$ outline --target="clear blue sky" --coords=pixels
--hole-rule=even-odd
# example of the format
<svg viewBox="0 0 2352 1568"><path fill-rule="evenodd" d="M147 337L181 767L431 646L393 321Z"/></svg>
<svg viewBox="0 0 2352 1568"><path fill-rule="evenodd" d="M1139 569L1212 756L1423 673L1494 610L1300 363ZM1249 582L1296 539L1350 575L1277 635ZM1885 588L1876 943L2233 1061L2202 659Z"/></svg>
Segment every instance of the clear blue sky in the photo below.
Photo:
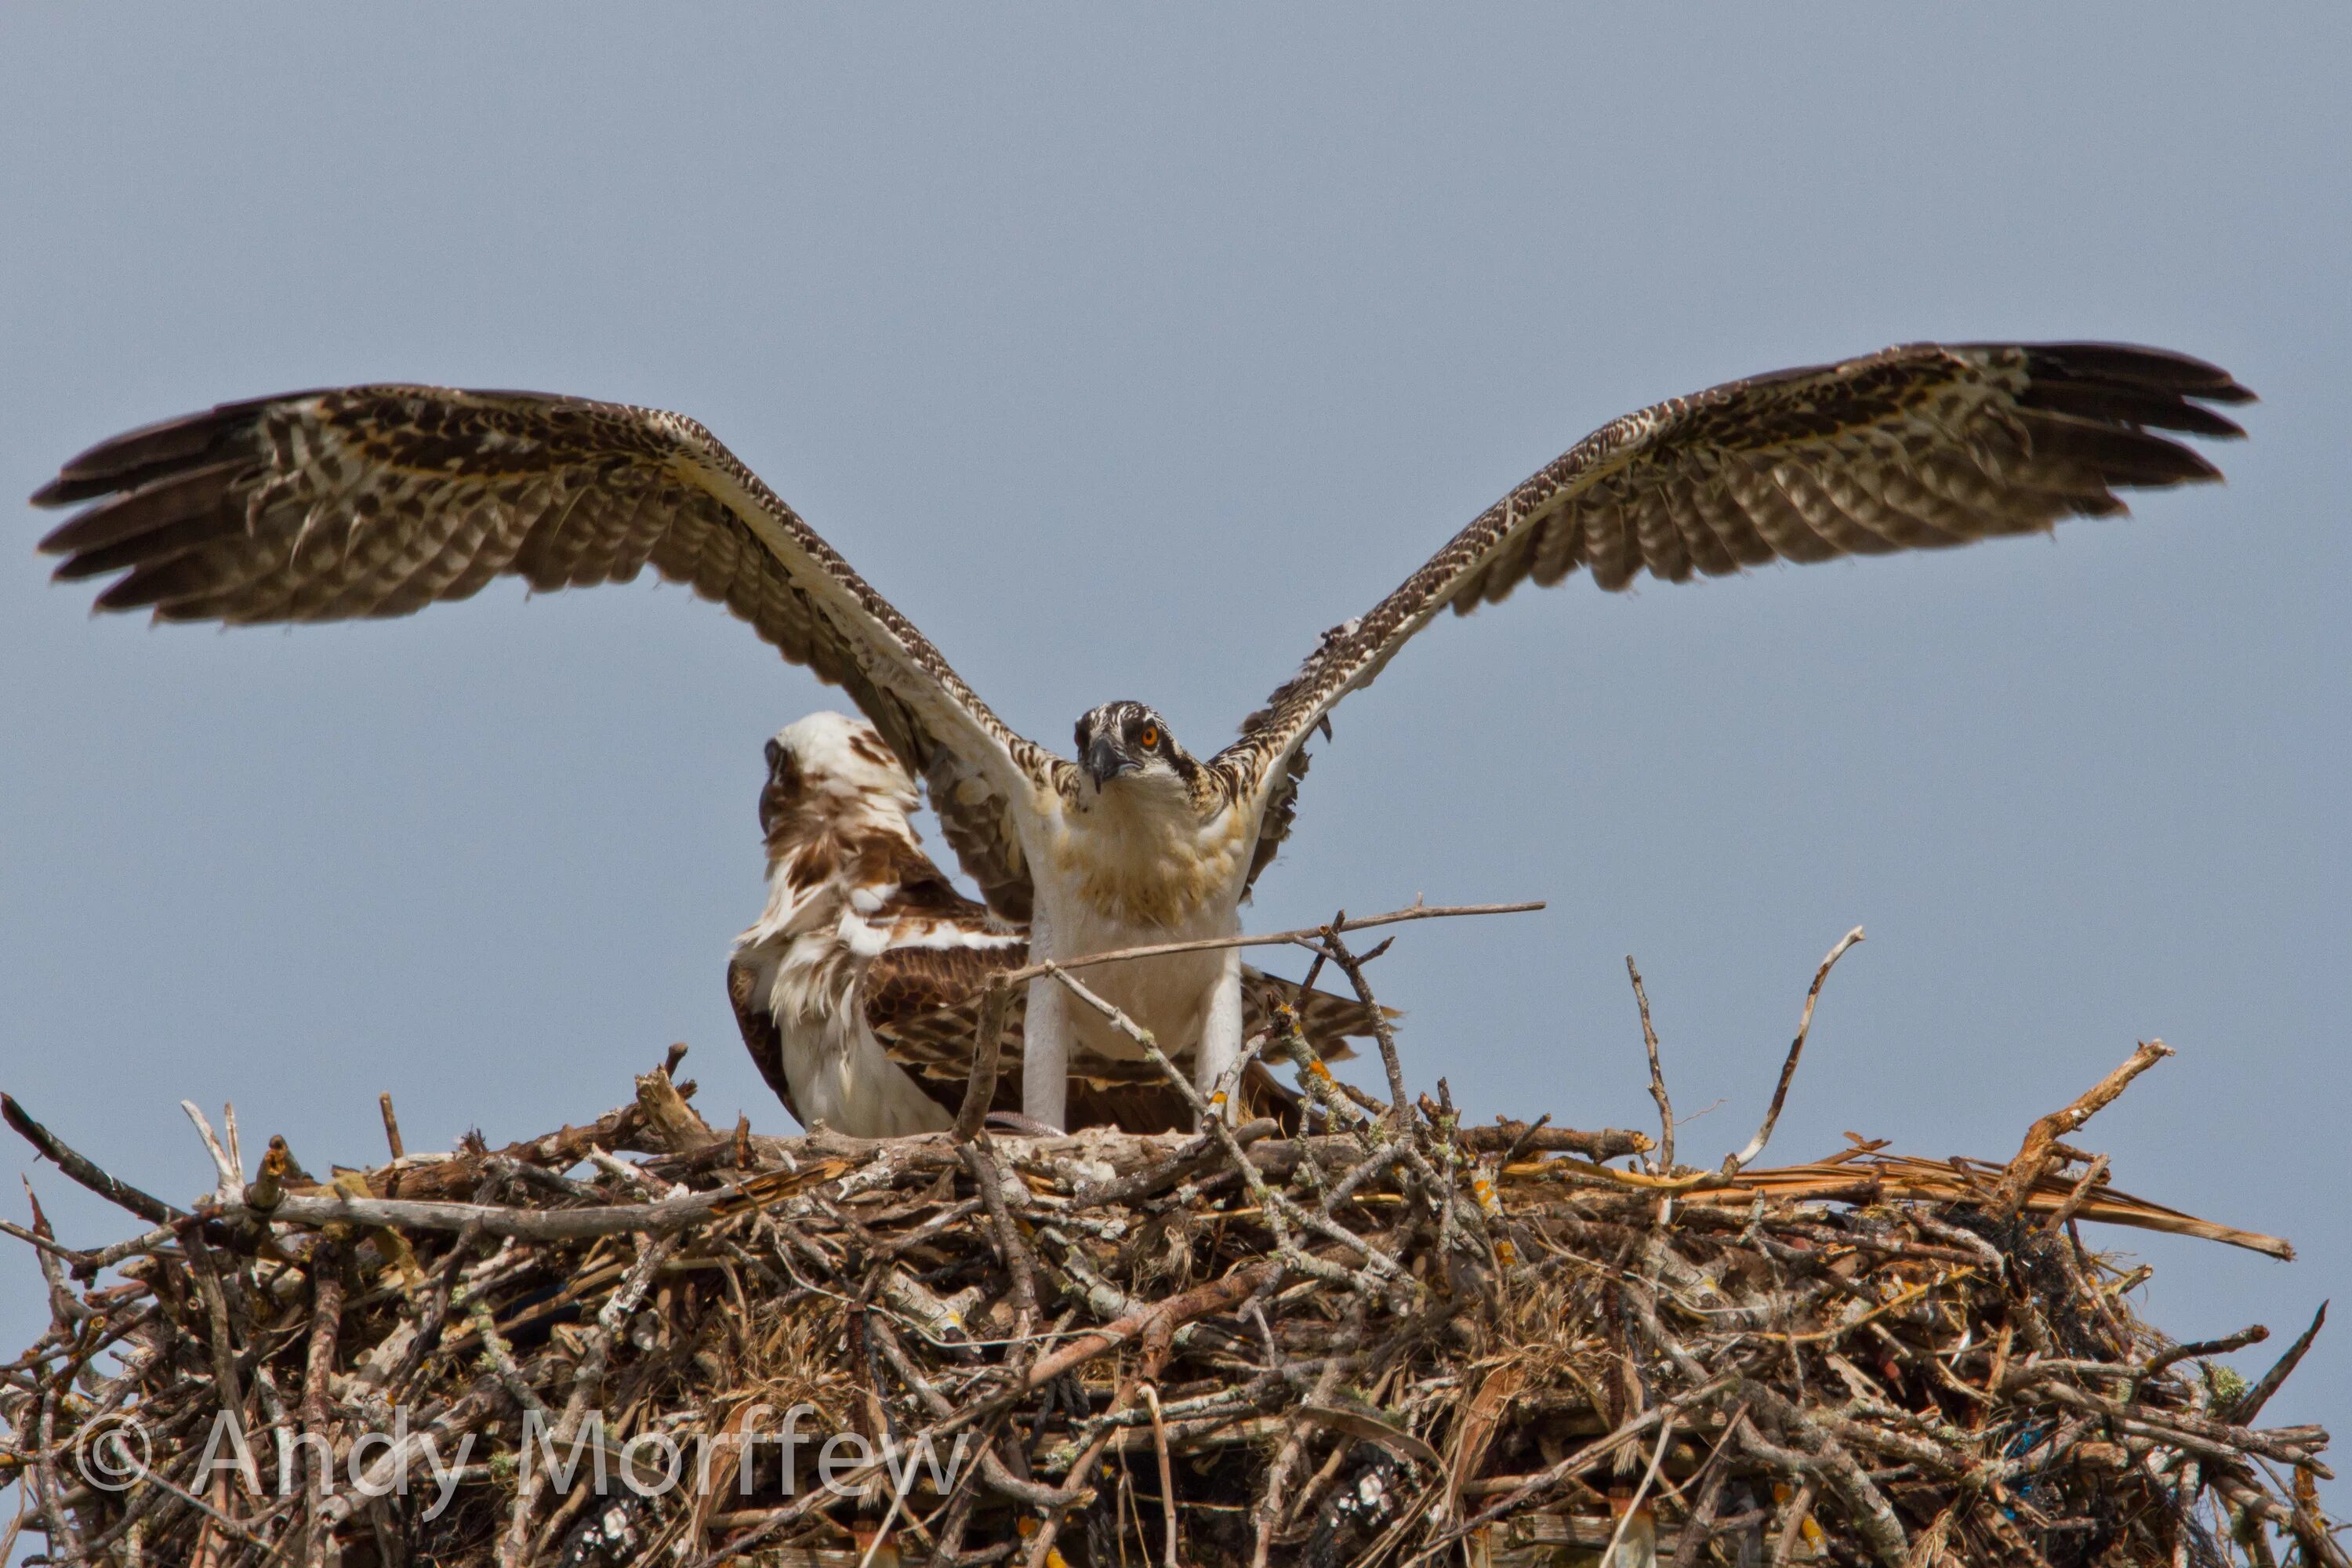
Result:
<svg viewBox="0 0 2352 1568"><path fill-rule="evenodd" d="M1607 597L1580 579L1434 628L1340 713L1252 921L1268 929L1410 900L1549 899L1544 915L1412 931L1377 972L1417 1081L1444 1074L1468 1109L1641 1126L1652 1117L1622 955L1643 962L1679 1104L1688 1153L1711 1159L1753 1130L1814 962L1852 924L1871 931L1831 983L1776 1154L1817 1156L1850 1128L1925 1154L2008 1155L2025 1127L2157 1035L2181 1051L2082 1134L2133 1192L2296 1240L2296 1265L2123 1231L2095 1238L2157 1264L2146 1310L2183 1338L2266 1321L2284 1337L2352 1283L2345 1215L2347 378L2352 353L2352 23L2341 8L2128 5L1936 14L1909 9L882 8L8 9L0 21L0 496L20 496L92 439L225 398L374 377L545 388L680 408L710 425L928 631L1013 723L1052 743L1098 700L1150 700L1196 750L1213 750L1328 625L1368 605L1496 495L1612 415L1728 377L1926 337L2108 337L2172 346L2219 361L2263 395L2221 487L2143 500L2135 519L1940 556L1839 563ZM642 585L525 600L511 585L391 625L228 633L89 618L87 588L50 588L24 511L0 566L0 1085L121 1174L183 1200L208 1180L175 1100L236 1101L252 1141L282 1131L313 1167L377 1158L376 1092L394 1091L412 1148L523 1135L600 1111L679 1038L709 1115L788 1125L741 1054L720 987L727 942L758 909L760 742L784 721L842 700L686 592ZM2352 1329L2326 1337L2273 1415L2346 1423ZM33 1176L71 1241L112 1239L125 1226L45 1169ZM0 1342L35 1333L41 1293L26 1258L0 1274Z"/></svg>

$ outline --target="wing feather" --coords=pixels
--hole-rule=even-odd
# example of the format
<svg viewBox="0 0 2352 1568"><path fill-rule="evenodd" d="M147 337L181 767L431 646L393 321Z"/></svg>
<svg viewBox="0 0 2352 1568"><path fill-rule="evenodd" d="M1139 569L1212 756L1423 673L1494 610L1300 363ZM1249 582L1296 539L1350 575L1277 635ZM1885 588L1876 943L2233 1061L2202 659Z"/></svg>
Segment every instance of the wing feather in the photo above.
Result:
<svg viewBox="0 0 2352 1568"><path fill-rule="evenodd" d="M1937 549L1964 542L1968 535L1965 516L1958 518L1950 530L1940 526L1916 510L1894 504L1883 490L1874 490L1853 470L1822 472L1815 478L1829 502L1899 549Z"/></svg>
<svg viewBox="0 0 2352 1568"><path fill-rule="evenodd" d="M1626 524L1623 508L1618 496L1605 493L1595 497L1593 504L1579 510L1585 563L1598 584L1612 592L1628 586L1640 563Z"/></svg>
<svg viewBox="0 0 2352 1568"><path fill-rule="evenodd" d="M1653 574L1668 582L1684 582L1693 574L1695 563L1689 542L1674 510L1663 493L1654 492L1649 505L1629 509L1627 514L1633 524L1633 542Z"/></svg>
<svg viewBox="0 0 2352 1568"><path fill-rule="evenodd" d="M1580 563L1580 527L1573 519L1560 518L1533 526L1529 531L1537 541L1529 569L1529 577L1539 586L1553 586Z"/></svg>
<svg viewBox="0 0 2352 1568"><path fill-rule="evenodd" d="M1786 500L1813 532L1828 542L1835 553L1882 554L1897 552L1904 546L1886 531L1873 527L1864 515L1854 513L1839 505L1826 484L1818 479L1813 470L1791 465L1780 465L1772 469L1772 478Z"/></svg>
<svg viewBox="0 0 2352 1568"><path fill-rule="evenodd" d="M727 606L789 659L845 688L916 774L957 786L936 802L959 856L1001 913L1025 918L1031 895L1010 804L1032 786L1052 787L1066 765L1010 730L960 679L934 647L703 426L660 410L538 395L378 384L233 404L118 437L74 458L34 500L46 507L93 502L43 541L66 581L121 573L96 599L100 609L148 609L155 618L244 624L391 617L470 595L506 574L541 590L632 581L646 567Z"/></svg>
<svg viewBox="0 0 2352 1568"><path fill-rule="evenodd" d="M1742 565L1725 536L1710 522L1698 502L1691 479L1680 475L1658 486L1658 502L1680 533L1693 570L1704 575L1724 575L1738 572ZM1543 586L1554 585L1573 566L1572 561Z"/></svg>
<svg viewBox="0 0 2352 1568"><path fill-rule="evenodd" d="M2219 479L2215 466L2162 431L2225 438L2243 432L2209 405L2248 403L2253 395L2217 366L2166 351L2103 342L1898 346L1862 359L1737 381L1622 417L1587 437L1479 516L1370 613L1334 629L1216 760L1237 793L1265 802L1297 786L1291 762L1307 735L1346 693L1370 683L1400 647L1449 604L1460 614L1501 599L1527 577L1547 586L1583 565L1601 589L1623 590L1645 572L1664 582L1727 574L1771 560L1812 562L2047 531L2063 518L2122 513L2118 489L2168 487Z"/></svg>
<svg viewBox="0 0 2352 1568"><path fill-rule="evenodd" d="M1739 569L1768 563L1777 559L1775 550L1723 486L1716 482L1712 464L1705 471L1688 476L1684 482L1688 486L1693 508L1717 534Z"/></svg>
<svg viewBox="0 0 2352 1568"><path fill-rule="evenodd" d="M755 976L751 967L730 964L727 978L729 999L745 1045L763 1079L794 1120L805 1121L798 1109L783 1065L784 1046L782 1033L772 1013L756 994Z"/></svg>

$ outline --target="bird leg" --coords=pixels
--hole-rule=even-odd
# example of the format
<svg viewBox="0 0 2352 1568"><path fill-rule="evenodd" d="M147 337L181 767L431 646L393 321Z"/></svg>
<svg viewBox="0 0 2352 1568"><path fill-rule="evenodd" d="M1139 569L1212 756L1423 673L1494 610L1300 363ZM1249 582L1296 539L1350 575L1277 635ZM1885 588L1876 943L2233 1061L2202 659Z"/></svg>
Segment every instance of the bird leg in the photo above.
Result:
<svg viewBox="0 0 2352 1568"><path fill-rule="evenodd" d="M1057 1130L1066 1127L1070 1046L1070 1026L1067 992L1050 973L1030 980L1024 1030L1023 1111L1027 1118Z"/></svg>
<svg viewBox="0 0 2352 1568"><path fill-rule="evenodd" d="M1242 964L1240 948L1226 949L1205 1016L1195 1064L1195 1080L1204 1097L1213 1093L1221 1079L1238 1058L1243 1039L1244 1016L1241 984ZM1235 1104L1229 1100L1221 1110L1228 1122L1238 1120Z"/></svg>

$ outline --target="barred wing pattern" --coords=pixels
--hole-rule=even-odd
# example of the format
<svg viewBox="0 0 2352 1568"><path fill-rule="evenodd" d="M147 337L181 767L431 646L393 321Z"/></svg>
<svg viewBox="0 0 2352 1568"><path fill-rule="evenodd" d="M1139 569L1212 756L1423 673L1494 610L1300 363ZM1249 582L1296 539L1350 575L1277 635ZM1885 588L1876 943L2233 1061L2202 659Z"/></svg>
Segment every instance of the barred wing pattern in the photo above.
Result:
<svg viewBox="0 0 2352 1568"><path fill-rule="evenodd" d="M474 594L501 574L543 590L633 580L646 567L726 605L786 658L845 689L910 770L929 780L952 846L993 907L1012 919L1027 917L1031 887L1007 798L1025 783L1053 789L1066 764L1014 733L959 678L936 648L702 426L675 413L554 395L376 384L232 404L112 438L74 459L33 500L44 507L96 501L43 540L66 581L123 572L97 599L100 610L150 609L156 619L251 624L399 616Z"/></svg>
<svg viewBox="0 0 2352 1568"><path fill-rule="evenodd" d="M1306 737L1347 693L1370 684L1404 643L1449 605L1458 615L1502 599L1525 580L1549 587L1582 566L1604 590L1625 590L1643 571L1665 582L1738 573L1752 565L1955 546L1990 537L2047 531L2064 517L2121 514L2117 489L2160 488L2220 478L2204 458L2155 430L2233 437L2241 428L2205 405L2248 403L2253 395L2216 366L2165 351L2103 343L1905 345L1843 363L1777 372L1672 400L1620 418L1587 437L1491 507L1367 615L1334 628L1214 763L1239 792L1268 805L1256 865L1262 868L1290 825Z"/></svg>

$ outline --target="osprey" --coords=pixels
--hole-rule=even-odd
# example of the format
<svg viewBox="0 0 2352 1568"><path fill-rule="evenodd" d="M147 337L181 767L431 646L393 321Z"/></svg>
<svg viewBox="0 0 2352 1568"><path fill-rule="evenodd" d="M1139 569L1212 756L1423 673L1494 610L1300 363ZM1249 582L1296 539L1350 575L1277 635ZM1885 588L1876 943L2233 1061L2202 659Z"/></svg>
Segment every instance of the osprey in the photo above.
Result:
<svg viewBox="0 0 2352 1568"><path fill-rule="evenodd" d="M922 849L911 818L919 799L917 784L871 725L838 713L818 712L784 729L770 741L759 815L767 847L769 894L761 919L738 937L729 968L729 994L746 1045L769 1085L796 1118L862 1137L894 1136L950 1127L972 1068L979 999L990 975L1027 963L1027 933L961 894ZM1176 1129L1189 1121L1189 1110L1150 1065L1081 1057L1072 1064L1071 1125L1109 1123L1139 1132ZM1244 969L1244 1009L1262 1011L1269 991L1297 1010L1303 1031L1328 1060L1353 1056L1344 1038L1370 1033L1370 1011L1363 1005ZM1021 1104L1023 1022L1017 998L1004 1026L997 1103L1007 1110ZM1288 1110L1288 1098L1262 1069L1243 1084L1249 1110Z"/></svg>
<svg viewBox="0 0 2352 1568"><path fill-rule="evenodd" d="M1073 761L1015 733L956 673L934 646L703 426L675 413L558 396L378 384L242 402L118 437L73 459L34 500L43 506L97 501L44 540L67 580L121 572L97 606L237 624L401 616L512 574L539 590L629 580L648 567L729 606L783 655L845 689L928 792L950 846L993 911L1029 925L1037 955L1064 958L1236 931L1239 906L1293 826L1308 736L1439 613L1500 600L1523 581L1549 586L1582 566L1602 589L1737 573L1755 564L1951 546L2125 510L2115 491L2218 479L2212 465L2161 431L2228 437L2243 432L2208 405L2249 402L2252 395L2216 366L2161 350L2095 343L1910 344L1857 359L1731 383L1623 416L1585 438L1494 503L1370 611L1333 627L1221 752L1196 759L1147 705L1109 702L1077 720ZM1087 983L1214 1079L1235 1057L1244 1026L1240 961L1230 949L1096 966ZM1131 1058L1127 1038L1047 979L1031 984L1024 1110L1060 1126L1070 1053Z"/></svg>

